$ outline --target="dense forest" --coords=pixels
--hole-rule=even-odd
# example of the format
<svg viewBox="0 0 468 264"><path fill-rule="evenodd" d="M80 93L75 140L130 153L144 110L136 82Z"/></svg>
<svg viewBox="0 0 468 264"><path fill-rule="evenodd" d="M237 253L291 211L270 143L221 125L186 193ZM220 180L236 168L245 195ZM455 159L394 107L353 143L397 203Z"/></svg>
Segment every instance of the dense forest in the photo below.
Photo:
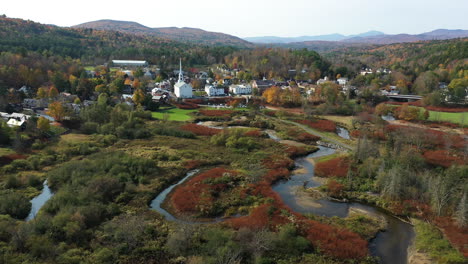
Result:
<svg viewBox="0 0 468 264"><path fill-rule="evenodd" d="M88 29L76 29L56 27L23 20L0 17L0 51L5 52L11 52L24 55L28 52L36 52L46 56L54 56L70 57L91 65L98 65L113 59L136 59L147 60L150 64L167 65L176 64L179 58L184 58L184 62L189 65L200 64L212 64L222 62L224 56L230 53L238 48L226 46L212 46L188 44L151 36L140 36L112 31L103 31Z"/></svg>

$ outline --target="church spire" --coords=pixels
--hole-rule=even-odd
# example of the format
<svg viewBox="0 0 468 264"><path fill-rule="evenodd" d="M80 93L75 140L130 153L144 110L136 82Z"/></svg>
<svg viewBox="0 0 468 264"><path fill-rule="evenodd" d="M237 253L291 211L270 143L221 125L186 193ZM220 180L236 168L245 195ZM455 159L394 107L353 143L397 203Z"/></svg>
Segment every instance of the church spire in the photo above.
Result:
<svg viewBox="0 0 468 264"><path fill-rule="evenodd" d="M178 82L184 82L183 74L182 70L181 59L180 57L180 62L179 77Z"/></svg>

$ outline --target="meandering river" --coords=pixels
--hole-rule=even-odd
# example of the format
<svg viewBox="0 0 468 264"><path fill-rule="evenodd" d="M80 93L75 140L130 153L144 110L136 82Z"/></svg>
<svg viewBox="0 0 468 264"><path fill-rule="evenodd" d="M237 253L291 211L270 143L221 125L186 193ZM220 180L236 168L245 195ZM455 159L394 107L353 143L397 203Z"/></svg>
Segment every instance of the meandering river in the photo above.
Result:
<svg viewBox="0 0 468 264"><path fill-rule="evenodd" d="M31 210L29 214L25 220L28 221L34 219L34 218L37 214L42 206L53 196L53 194L48 186L47 181L46 179L43 183L43 189L40 195L39 195L35 197L30 201L32 205Z"/></svg>
<svg viewBox="0 0 468 264"><path fill-rule="evenodd" d="M403 264L407 263L408 248L411 244L414 237L414 231L411 225L391 215L382 209L367 205L355 202L337 202L326 199L315 200L310 197L304 196L299 188L310 187L317 187L322 184L314 178L314 164L309 160L312 158L330 155L337 151L331 148L320 146L319 150L305 157L296 159L296 166L305 169L301 172L295 174L288 180L281 181L273 186L273 190L279 194L285 204L287 204L294 211L305 214L310 213L330 217L334 216L345 217L348 215L350 208L355 208L375 216L384 218L387 223L387 230L380 232L369 243L369 249L372 255L379 257L382 264ZM164 215L167 220L188 223L200 223L198 222L192 222L179 219L165 210L161 206L167 196L176 186L181 184L193 175L197 173L197 169L187 173L185 177L177 183L172 185L159 194L151 203L151 209L155 210ZM272 139L277 140L276 134L272 131L266 131ZM346 133L341 131L342 137L349 136L346 129ZM213 222L223 221L217 218Z"/></svg>

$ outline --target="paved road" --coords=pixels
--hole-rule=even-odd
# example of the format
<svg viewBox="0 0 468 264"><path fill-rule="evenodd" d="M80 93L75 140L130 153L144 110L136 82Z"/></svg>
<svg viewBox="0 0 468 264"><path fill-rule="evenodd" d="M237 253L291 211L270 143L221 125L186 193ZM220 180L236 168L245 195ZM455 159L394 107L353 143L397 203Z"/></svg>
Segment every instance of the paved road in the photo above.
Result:
<svg viewBox="0 0 468 264"><path fill-rule="evenodd" d="M278 118L267 116L266 115L264 116L281 122L290 124L299 127L309 133L320 137L324 140L342 147L349 150L353 150L355 148L351 146L335 140L317 131L310 128L305 125L300 124L292 121L287 120L283 120Z"/></svg>

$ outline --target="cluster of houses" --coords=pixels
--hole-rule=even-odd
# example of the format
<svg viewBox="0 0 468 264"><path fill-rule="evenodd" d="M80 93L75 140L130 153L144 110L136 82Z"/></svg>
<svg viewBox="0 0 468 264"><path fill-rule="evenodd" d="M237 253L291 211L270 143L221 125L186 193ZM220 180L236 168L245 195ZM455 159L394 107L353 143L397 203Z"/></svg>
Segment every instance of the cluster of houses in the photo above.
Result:
<svg viewBox="0 0 468 264"><path fill-rule="evenodd" d="M32 116L24 114L20 113L11 113L11 114L3 112L0 112L0 118L4 120L6 122L9 127L24 127L26 121Z"/></svg>

